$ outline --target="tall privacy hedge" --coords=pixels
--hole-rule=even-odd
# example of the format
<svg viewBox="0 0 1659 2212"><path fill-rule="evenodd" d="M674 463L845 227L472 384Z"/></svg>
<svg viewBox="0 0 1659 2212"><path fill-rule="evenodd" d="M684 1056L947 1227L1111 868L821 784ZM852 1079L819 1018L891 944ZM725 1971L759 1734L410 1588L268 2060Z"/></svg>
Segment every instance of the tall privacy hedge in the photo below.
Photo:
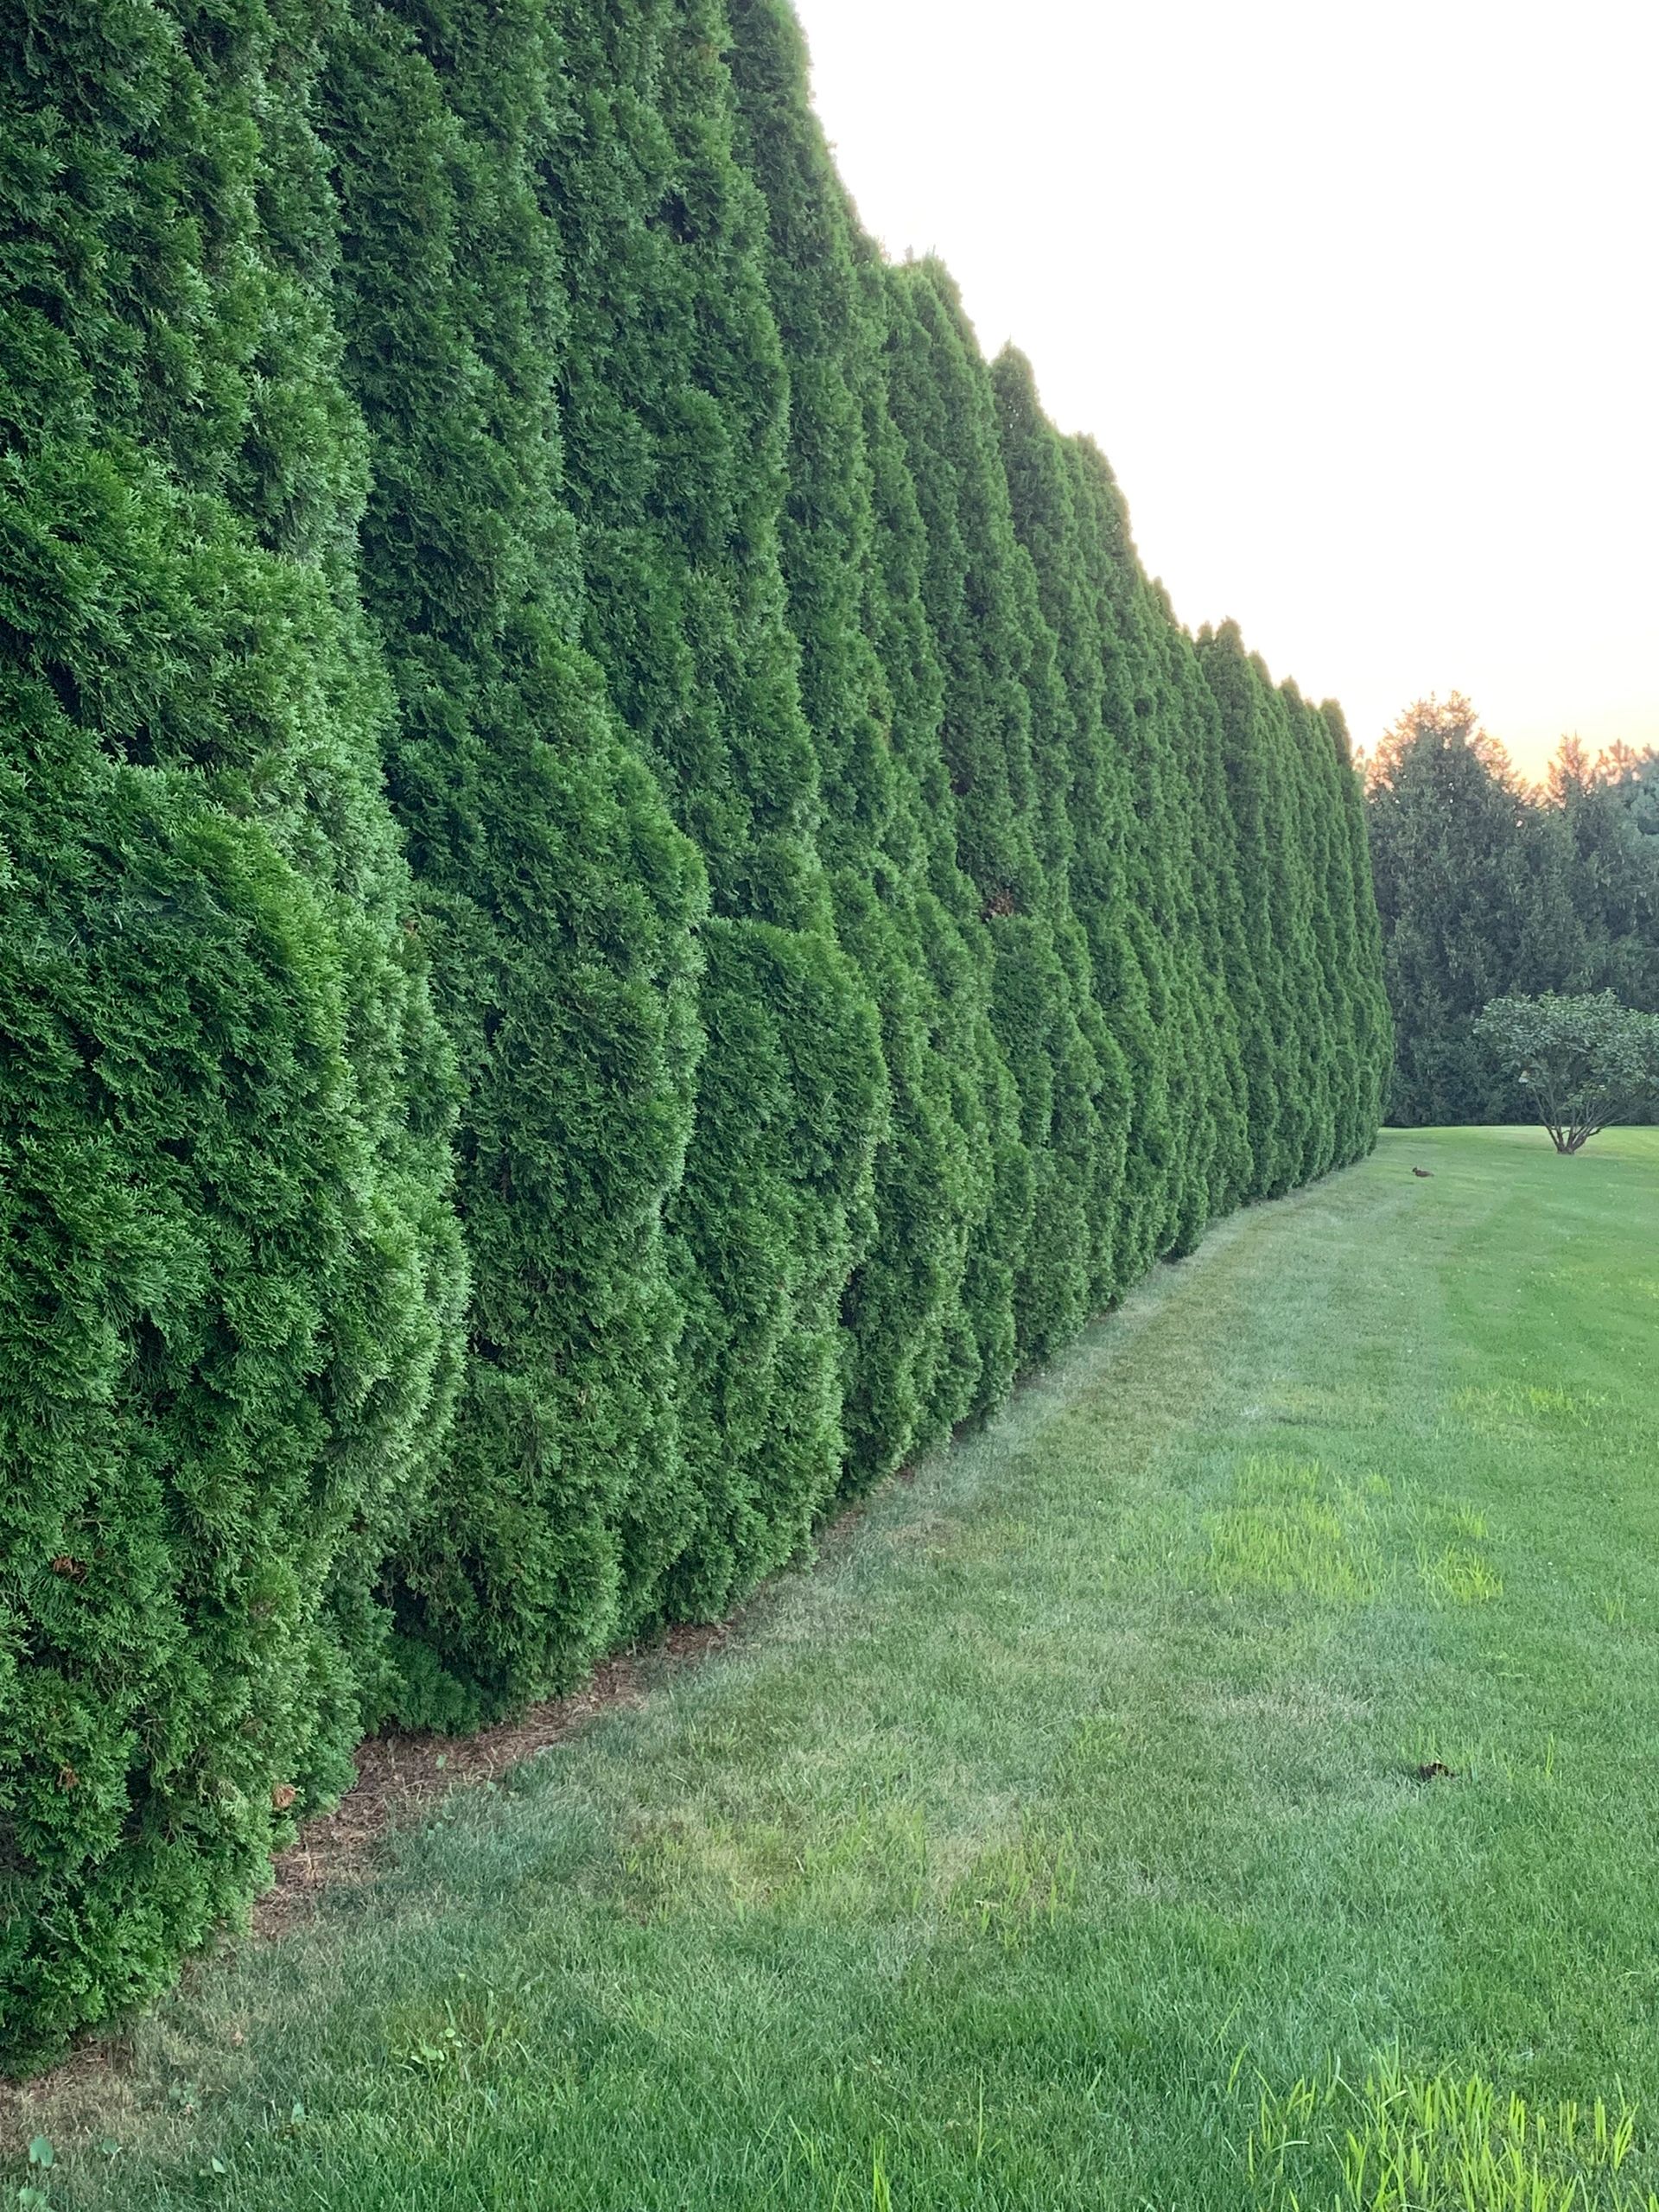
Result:
<svg viewBox="0 0 1659 2212"><path fill-rule="evenodd" d="M385 1720L461 1726L569 1684L600 1652L670 1618L714 1618L807 1542L823 1513L979 1412L1219 1213L1353 1160L1372 1141L1390 1046L1363 818L1339 715L1272 682L1230 626L1191 639L1138 564L1120 491L1096 448L1055 431L1017 354L987 365L944 270L887 264L858 226L805 99L803 47L786 0L39 0L0 27L0 2048L15 2069L163 1985L183 1954L245 1904L299 1815L342 1788L357 1736Z"/></svg>
<svg viewBox="0 0 1659 2212"><path fill-rule="evenodd" d="M15 2063L163 1984L181 1956L257 1888L300 1811L339 1792L385 1667L380 1568L433 1471L454 1384L464 1275L450 1187L454 1070L429 1006L409 874L379 787L391 702L360 610L353 545L365 476L362 432L338 378L336 209L307 113L319 57L308 21L251 3L230 13L91 1L5 16L0 254L0 2033Z"/></svg>
<svg viewBox="0 0 1659 2212"><path fill-rule="evenodd" d="M538 184L556 145L557 53L541 8L398 0L342 18L319 90L319 122L332 153L340 238L343 367L366 425L372 487L360 532L362 594L397 697L385 751L388 797L405 836L436 999L462 1077L455 1186L474 1278L462 1386L441 1485L397 1534L390 1578L401 1666L388 1702L403 1720L461 1725L568 1681L649 1613L690 1524L673 1385L681 1320L661 1212L683 1170L697 1047L696 925L706 906L702 867L613 715L600 672L581 646L580 554L561 486L556 382L566 316L557 234Z"/></svg>

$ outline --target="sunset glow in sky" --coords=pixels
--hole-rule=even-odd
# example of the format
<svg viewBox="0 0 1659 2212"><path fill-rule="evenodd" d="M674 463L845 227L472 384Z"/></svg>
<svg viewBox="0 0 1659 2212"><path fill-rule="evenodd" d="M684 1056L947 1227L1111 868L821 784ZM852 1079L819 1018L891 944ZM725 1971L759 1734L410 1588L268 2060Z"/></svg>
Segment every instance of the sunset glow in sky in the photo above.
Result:
<svg viewBox="0 0 1659 2212"><path fill-rule="evenodd" d="M1659 744L1659 6L1655 0L1579 0L1569 9L1481 0L796 0L813 54L816 101L865 222L894 255L937 250L952 268L988 353L1011 336L1033 359L1046 405L1062 428L1094 433L1125 486L1141 553L1190 626L1233 614L1275 673L1344 702L1357 742L1368 745L1414 696L1460 688L1529 771L1571 729L1592 743Z"/></svg>

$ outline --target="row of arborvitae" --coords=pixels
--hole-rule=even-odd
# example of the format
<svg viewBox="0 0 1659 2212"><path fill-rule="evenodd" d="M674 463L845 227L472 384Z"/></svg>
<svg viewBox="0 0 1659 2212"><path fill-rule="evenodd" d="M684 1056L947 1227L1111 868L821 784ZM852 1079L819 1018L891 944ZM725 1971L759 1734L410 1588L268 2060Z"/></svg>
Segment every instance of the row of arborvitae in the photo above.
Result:
<svg viewBox="0 0 1659 2212"><path fill-rule="evenodd" d="M261 1886L272 1847L347 1779L359 1733L388 1719L461 1726L575 1681L600 1652L667 1618L712 1618L802 1547L825 1509L948 1433L1218 1213L1363 1154L1376 1128L1388 1042L1363 823L1339 719L1269 682L1230 628L1192 642L1140 570L1105 462L1046 423L1017 356L987 368L939 269L885 266L856 227L805 104L800 43L783 0L111 0L13 10L0 32L0 405L5 423L0 598L0 2048L14 2069L165 1983L181 1955Z"/></svg>

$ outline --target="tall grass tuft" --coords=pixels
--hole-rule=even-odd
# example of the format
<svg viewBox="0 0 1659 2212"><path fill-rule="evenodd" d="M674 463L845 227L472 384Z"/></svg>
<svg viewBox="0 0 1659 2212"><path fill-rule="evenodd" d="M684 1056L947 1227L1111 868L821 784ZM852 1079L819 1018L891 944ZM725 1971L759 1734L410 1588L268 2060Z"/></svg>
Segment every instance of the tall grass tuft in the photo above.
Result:
<svg viewBox="0 0 1659 2212"><path fill-rule="evenodd" d="M1376 2058L1357 2088L1336 2066L1322 2077L1300 2080L1284 2093L1263 2086L1245 2158L1255 2202L1272 2212L1659 2212L1659 2197L1633 2171L1638 2114L1623 2096L1533 2105L1518 2094L1504 2095L1481 2074L1416 2076L1405 2071L1396 2051Z"/></svg>

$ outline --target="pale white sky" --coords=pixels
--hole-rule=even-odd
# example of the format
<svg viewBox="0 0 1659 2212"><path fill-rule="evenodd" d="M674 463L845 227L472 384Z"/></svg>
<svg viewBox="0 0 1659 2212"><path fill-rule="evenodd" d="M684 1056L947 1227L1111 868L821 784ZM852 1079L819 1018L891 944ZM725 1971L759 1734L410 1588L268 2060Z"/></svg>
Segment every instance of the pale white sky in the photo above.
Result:
<svg viewBox="0 0 1659 2212"><path fill-rule="evenodd" d="M953 269L988 353L1011 335L1032 358L1047 409L1064 429L1093 431L1124 485L1142 556L1190 626L1233 614L1275 673L1344 702L1357 742L1368 745L1413 697L1460 688L1528 770L1572 728L1592 744L1659 741L1659 0L796 0L813 54L816 101L866 224L893 252L938 251Z"/></svg>

